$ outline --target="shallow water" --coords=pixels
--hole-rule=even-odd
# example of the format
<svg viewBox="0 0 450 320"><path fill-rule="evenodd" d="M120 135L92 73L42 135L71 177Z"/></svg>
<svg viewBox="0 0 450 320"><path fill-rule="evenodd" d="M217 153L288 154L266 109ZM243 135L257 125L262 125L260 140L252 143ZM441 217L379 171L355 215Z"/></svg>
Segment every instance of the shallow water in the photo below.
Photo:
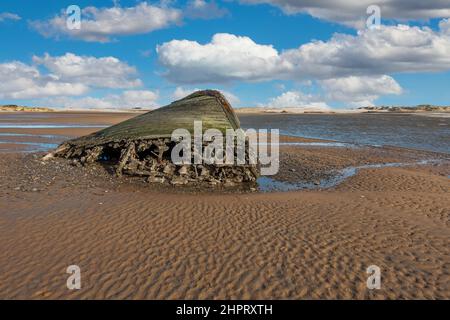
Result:
<svg viewBox="0 0 450 320"><path fill-rule="evenodd" d="M24 146L22 147L24 148L19 148L17 151L20 152L40 152L45 151L56 148L58 145L58 143L54 143L34 142L28 142L6 141L0 141L0 152L5 152L16 151L14 148L9 147L5 148L2 147L3 144Z"/></svg>
<svg viewBox="0 0 450 320"><path fill-rule="evenodd" d="M268 143L269 146L284 146L315 147L320 147L339 148L356 148L360 147L360 145L352 144L353 143L337 142L281 142L279 143Z"/></svg>
<svg viewBox="0 0 450 320"><path fill-rule="evenodd" d="M101 129L108 126L102 124L92 123L83 123L79 118L80 114L60 113L0 113L0 128L3 132L0 132L0 152L41 152L56 148L60 143L71 138L71 137L64 135L64 129L91 128L96 128ZM52 129L62 129L60 134L53 134ZM21 128L26 132L20 132ZM71 123L71 118L75 120Z"/></svg>
<svg viewBox="0 0 450 320"><path fill-rule="evenodd" d="M447 114L422 114L335 114L301 114L297 115L281 114L247 115L243 114L239 116L243 128L268 129L279 129L281 134L310 138L333 140L333 142L292 142L280 143L280 145L289 145L303 147L319 147L354 148L363 145L379 146L388 145L448 153L450 153L450 119ZM50 119L77 117L80 115L50 113L46 114L36 114L24 113L0 114L0 129L59 129L82 128L103 128L108 126L98 124L66 123L67 119L60 123L51 123ZM10 133L3 133L4 138L8 134L12 137ZM65 138L57 141L62 142Z"/></svg>
<svg viewBox="0 0 450 320"><path fill-rule="evenodd" d="M37 137L37 138L56 139L68 139L69 137L61 135L40 134L34 134L14 133L4 133L0 132L0 137L28 137L32 138Z"/></svg>
<svg viewBox="0 0 450 320"><path fill-rule="evenodd" d="M442 163L444 160L436 159L430 159L426 160L422 160L410 163L395 163L373 164L348 167L337 171L333 178L320 180L318 184L310 182L298 182L296 183L280 181L266 176L261 177L257 180L258 186L258 190L262 192L281 192L303 190L326 189L334 187L340 184L349 178L357 174L359 170L366 169L373 169L395 167L401 167L425 165L436 164Z"/></svg>
<svg viewBox="0 0 450 320"><path fill-rule="evenodd" d="M108 126L102 125L92 125L70 124L31 124L9 123L0 123L0 129L44 129L65 128L104 128Z"/></svg>
<svg viewBox="0 0 450 320"><path fill-rule="evenodd" d="M450 117L435 114L427 116L420 116L412 114L299 114L295 115L289 114L246 115L239 115L242 128L267 129L279 129L281 134L310 138L331 140L359 145L381 146L388 145L446 153L450 153Z"/></svg>
<svg viewBox="0 0 450 320"><path fill-rule="evenodd" d="M0 132L0 152L41 152L56 148L60 143L70 138L68 136L51 134L38 134L20 133L4 132Z"/></svg>

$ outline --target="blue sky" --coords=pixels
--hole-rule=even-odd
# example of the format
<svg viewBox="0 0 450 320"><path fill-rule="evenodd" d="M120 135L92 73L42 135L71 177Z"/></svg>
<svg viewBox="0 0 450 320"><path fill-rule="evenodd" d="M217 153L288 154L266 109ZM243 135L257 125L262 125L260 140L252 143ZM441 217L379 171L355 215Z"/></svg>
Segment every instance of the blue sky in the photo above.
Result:
<svg viewBox="0 0 450 320"><path fill-rule="evenodd" d="M360 1L350 1L339 10L322 4L313 10L302 5L302 0L292 7L289 0L254 0L252 5L244 1L208 1L204 0L149 2L129 0L115 1L49 1L14 0L1 2L0 7L0 37L2 45L0 52L0 104L48 105L54 107L109 108L154 107L166 104L196 89L216 88L224 91L236 106L250 106L336 108L355 107L373 104L415 105L425 103L450 106L450 25L448 21L450 2L445 4L428 14L412 6L403 8L404 1L385 0L387 6L381 6L382 29L368 30L364 23L368 16ZM77 33L66 30L64 10L74 3L84 10L81 14L81 30ZM112 14L108 9L114 7L118 16L127 18L111 24ZM408 26L399 29L398 23ZM160 19L159 25L151 19ZM115 57L113 62L106 57Z"/></svg>

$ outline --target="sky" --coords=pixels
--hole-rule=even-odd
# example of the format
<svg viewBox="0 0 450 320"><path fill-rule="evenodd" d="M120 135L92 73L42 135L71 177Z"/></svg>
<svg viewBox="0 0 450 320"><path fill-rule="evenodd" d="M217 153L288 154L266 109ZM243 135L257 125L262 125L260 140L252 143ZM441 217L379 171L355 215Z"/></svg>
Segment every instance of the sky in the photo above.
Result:
<svg viewBox="0 0 450 320"><path fill-rule="evenodd" d="M450 105L450 0L343 0L337 1L313 0L220 0L154 1L118 0L114 1L60 0L3 0L0 4L0 104L12 104L58 108L102 109L155 108L181 98L198 89L220 89L235 107L252 107L261 106L275 108L299 107L323 109L355 108L373 105L414 105L423 104ZM80 11L78 24L77 7Z"/></svg>

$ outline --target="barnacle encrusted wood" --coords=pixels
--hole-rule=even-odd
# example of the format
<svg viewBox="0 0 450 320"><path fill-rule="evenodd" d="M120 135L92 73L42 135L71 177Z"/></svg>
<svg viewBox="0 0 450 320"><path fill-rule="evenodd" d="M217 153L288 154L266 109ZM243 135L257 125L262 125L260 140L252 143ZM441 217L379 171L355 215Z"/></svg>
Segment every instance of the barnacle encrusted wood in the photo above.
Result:
<svg viewBox="0 0 450 320"><path fill-rule="evenodd" d="M245 165L237 165L235 160L234 165L218 164L195 164L175 165L171 159L171 152L176 143L170 139L174 129L184 128L194 135L194 121L202 121L202 132L211 129L219 129L224 135L227 129L239 129L240 123L230 104L220 92L211 90L196 92L169 105L138 116L89 135L65 142L52 155L67 158L84 165L90 163L99 162L113 166L118 175L125 174L149 177L148 182L169 182L173 184L185 184L191 182L207 182L211 184L227 183L254 182L259 175L259 168L245 160ZM249 160L249 147L246 143L245 156ZM204 142L203 147L209 144Z"/></svg>

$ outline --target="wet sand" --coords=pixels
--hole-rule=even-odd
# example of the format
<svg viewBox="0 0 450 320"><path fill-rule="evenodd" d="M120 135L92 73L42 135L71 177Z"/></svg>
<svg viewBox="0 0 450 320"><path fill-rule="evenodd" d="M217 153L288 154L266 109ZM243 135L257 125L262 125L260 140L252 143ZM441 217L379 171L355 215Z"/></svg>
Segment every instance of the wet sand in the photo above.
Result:
<svg viewBox="0 0 450 320"><path fill-rule="evenodd" d="M41 162L41 153L3 153L0 158L0 298L19 299L249 299L450 299L450 167L446 155L396 148L344 148L281 146L281 172L274 178L280 181L315 181L343 168L365 164L397 162L412 162L423 159L442 159L440 163L432 165L363 169L333 188L287 192L239 192L212 189L206 191L162 188L146 184L139 179L113 176L103 166L77 167L64 160ZM71 291L66 288L66 268L74 263L81 268L82 290ZM381 268L381 290L368 290L366 268L374 264ZM285 137L282 142L307 142L311 140ZM60 135L71 135L76 132L60 130Z"/></svg>
<svg viewBox="0 0 450 320"><path fill-rule="evenodd" d="M23 142L25 141L44 143L58 144L67 139L79 136L86 135L99 130L104 127L126 120L139 114L135 112L131 113L79 112L56 112L46 113L24 112L0 112L0 154L12 149L18 152L25 152L42 151L42 149L48 149L46 145L41 146L37 145L28 145ZM19 136L21 135L30 135L28 136Z"/></svg>

